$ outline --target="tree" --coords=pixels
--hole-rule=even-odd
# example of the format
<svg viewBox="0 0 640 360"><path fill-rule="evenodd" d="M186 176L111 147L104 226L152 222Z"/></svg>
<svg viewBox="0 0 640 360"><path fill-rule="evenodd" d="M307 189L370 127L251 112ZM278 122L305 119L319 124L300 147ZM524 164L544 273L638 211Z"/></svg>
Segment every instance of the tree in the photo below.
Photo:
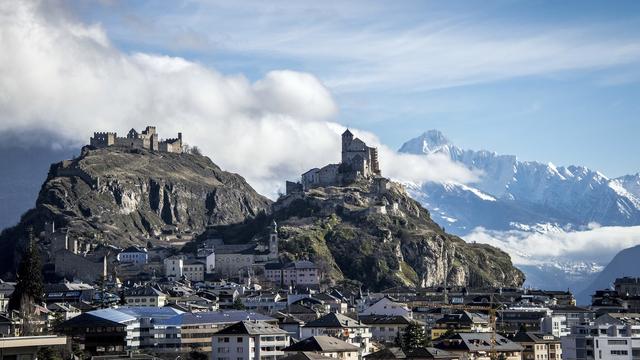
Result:
<svg viewBox="0 0 640 360"><path fill-rule="evenodd" d="M34 309L33 305L43 301L44 293L42 269L40 256L37 245L34 240L32 229L29 229L29 239L27 247L22 256L17 275L17 282L14 291L11 296L8 306L10 310L15 310L19 311L23 319L23 335L30 335L34 332L31 326L31 319L33 315Z"/></svg>
<svg viewBox="0 0 640 360"><path fill-rule="evenodd" d="M191 146L190 152L191 154L196 155L202 155L202 153L198 146L193 146L192 148Z"/></svg>
<svg viewBox="0 0 640 360"><path fill-rule="evenodd" d="M191 345L191 349L188 355L188 359L191 360L207 360L208 356L204 353L201 350L197 345Z"/></svg>
<svg viewBox="0 0 640 360"><path fill-rule="evenodd" d="M238 299L235 299L232 305L232 309L239 310L244 310L246 309L245 305L242 302L240 298L236 298Z"/></svg>
<svg viewBox="0 0 640 360"><path fill-rule="evenodd" d="M404 333L402 339L402 350L412 350L417 348L424 347L428 346L428 340L425 335L424 328L420 324L415 322L411 322L404 330Z"/></svg>

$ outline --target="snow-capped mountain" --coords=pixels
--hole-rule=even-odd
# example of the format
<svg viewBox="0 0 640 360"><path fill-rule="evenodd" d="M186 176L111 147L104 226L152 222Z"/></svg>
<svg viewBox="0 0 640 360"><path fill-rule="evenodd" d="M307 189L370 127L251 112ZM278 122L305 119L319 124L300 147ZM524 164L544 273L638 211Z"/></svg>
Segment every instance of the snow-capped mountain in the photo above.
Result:
<svg viewBox="0 0 640 360"><path fill-rule="evenodd" d="M579 290L591 281L608 262L608 257L603 256L601 261L563 254L553 257L534 258L520 250L527 247L517 245L519 240L535 242L537 237L526 234L545 236L561 232L572 233L590 229L596 224L600 226L632 226L640 224L640 173L611 179L597 171L581 166L557 167L550 163L518 160L515 155L503 155L484 150L467 150L455 146L438 130L430 130L402 145L400 152L425 155L441 154L479 174L479 180L471 184L445 183L406 184L408 191L432 213L432 217L448 231L475 240L479 233L495 245L505 244L504 250L512 253L512 257L521 261L520 267L526 273L528 285Z"/></svg>
<svg viewBox="0 0 640 360"><path fill-rule="evenodd" d="M408 141L400 148L400 152L428 155L434 153L445 154L453 160L481 173L479 182L472 184L439 184L431 183L408 187L411 192L433 211L434 216L449 226L450 230L462 235L479 226L496 230L507 230L516 228L518 224L533 225L543 223L553 223L563 228L579 229L595 222L604 226L608 225L627 226L640 224L640 175L636 174L614 179L610 179L601 173L582 166L557 167L551 163L547 164L531 161L519 161L514 155L501 155L485 150L478 151L461 149L450 142L438 130L430 130L418 137Z"/></svg>

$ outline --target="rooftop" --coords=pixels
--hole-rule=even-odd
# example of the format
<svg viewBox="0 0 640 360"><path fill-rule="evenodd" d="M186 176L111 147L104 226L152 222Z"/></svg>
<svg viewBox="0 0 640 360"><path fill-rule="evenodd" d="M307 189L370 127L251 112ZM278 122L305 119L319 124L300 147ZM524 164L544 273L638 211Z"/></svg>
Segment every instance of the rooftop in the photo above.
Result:
<svg viewBox="0 0 640 360"><path fill-rule="evenodd" d="M286 335L287 332L277 327L261 321L240 321L221 330L216 333L215 336L222 335L272 335L270 334L277 335L277 334Z"/></svg>
<svg viewBox="0 0 640 360"><path fill-rule="evenodd" d="M329 336L314 336L307 338L300 341L283 349L285 352L302 351L329 352L344 352L359 351L358 347L336 338Z"/></svg>

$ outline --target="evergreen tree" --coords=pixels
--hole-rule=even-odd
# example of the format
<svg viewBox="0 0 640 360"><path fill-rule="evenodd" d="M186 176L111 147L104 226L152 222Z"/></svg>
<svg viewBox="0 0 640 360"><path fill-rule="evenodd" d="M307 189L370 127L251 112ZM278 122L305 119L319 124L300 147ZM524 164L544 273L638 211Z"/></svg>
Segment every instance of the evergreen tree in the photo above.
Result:
<svg viewBox="0 0 640 360"><path fill-rule="evenodd" d="M44 295L43 281L41 261L37 245L34 240L31 228L29 231L29 241L20 263L17 275L17 282L13 293L12 294L8 305L10 310L18 310L23 320L22 325L21 335L32 335L37 332L32 326L32 319L34 315L34 305L42 302Z"/></svg>
<svg viewBox="0 0 640 360"><path fill-rule="evenodd" d="M22 256L17 275L17 282L14 291L11 296L9 303L9 310L25 310L25 307L29 307L33 304L40 303L43 301L44 292L41 260L37 245L34 240L33 235L31 230L29 230L29 243Z"/></svg>
<svg viewBox="0 0 640 360"><path fill-rule="evenodd" d="M245 310L246 308L244 304L242 302L240 298L237 298L233 303L232 305L232 309L239 310Z"/></svg>
<svg viewBox="0 0 640 360"><path fill-rule="evenodd" d="M424 347L428 346L428 339L426 338L423 326L415 322L411 322L404 330L404 333L402 339L402 350L412 350L417 348Z"/></svg>

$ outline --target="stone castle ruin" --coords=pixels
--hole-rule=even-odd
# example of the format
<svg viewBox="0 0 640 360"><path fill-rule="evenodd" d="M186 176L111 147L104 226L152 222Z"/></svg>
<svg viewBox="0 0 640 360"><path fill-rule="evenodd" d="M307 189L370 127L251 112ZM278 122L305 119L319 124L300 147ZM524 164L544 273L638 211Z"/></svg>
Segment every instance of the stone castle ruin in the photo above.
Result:
<svg viewBox="0 0 640 360"><path fill-rule="evenodd" d="M94 136L90 138L90 146L97 148L102 148L114 146L133 148L141 148L155 151L175 153L182 153L183 149L182 137L182 133L178 133L178 138L159 139L155 126L147 126L141 133L132 128L128 133L126 137L118 137L116 132L94 132Z"/></svg>
<svg viewBox="0 0 640 360"><path fill-rule="evenodd" d="M362 140L355 138L351 132L347 129L342 135L342 144L341 163L337 164L330 164L320 168L314 168L302 174L300 183L286 182L286 190L287 194L296 192L305 191L314 187L338 185L345 185L361 179L371 179L382 176L379 164L377 148L367 146Z"/></svg>

